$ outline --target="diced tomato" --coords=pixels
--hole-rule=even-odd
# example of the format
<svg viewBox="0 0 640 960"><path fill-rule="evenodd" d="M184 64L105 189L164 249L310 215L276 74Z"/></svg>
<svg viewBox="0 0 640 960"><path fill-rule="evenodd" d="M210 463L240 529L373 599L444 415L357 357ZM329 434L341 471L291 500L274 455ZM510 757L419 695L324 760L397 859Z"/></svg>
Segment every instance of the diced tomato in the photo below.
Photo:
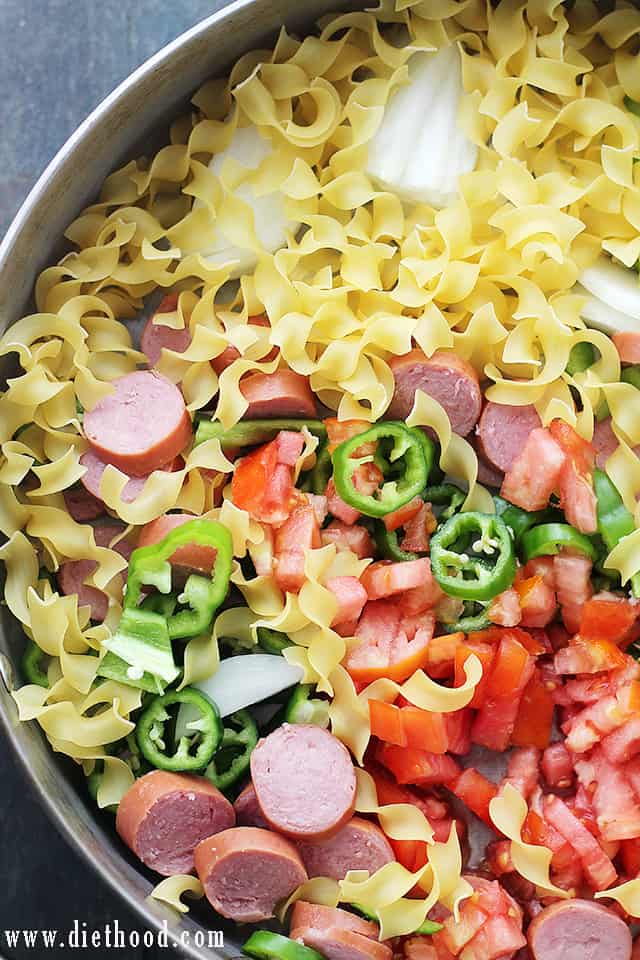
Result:
<svg viewBox="0 0 640 960"><path fill-rule="evenodd" d="M407 591L402 595L402 606L407 615L416 615L433 608L441 601L443 594L441 589L431 571L429 558L423 558L429 564L428 573L421 584Z"/></svg>
<svg viewBox="0 0 640 960"><path fill-rule="evenodd" d="M571 785L573 778L573 764L571 756L564 742L557 742L547 747L544 751L541 763L542 772L546 782L550 786L559 789L564 789Z"/></svg>
<svg viewBox="0 0 640 960"><path fill-rule="evenodd" d="M583 605L579 633L584 640L607 640L617 644L624 640L636 621L640 613L640 605L621 598L607 599L592 597Z"/></svg>
<svg viewBox="0 0 640 960"><path fill-rule="evenodd" d="M407 737L400 708L393 704L371 699L368 703L371 734L384 742L407 747Z"/></svg>
<svg viewBox="0 0 640 960"><path fill-rule="evenodd" d="M597 532L597 506L593 483L593 473L595 466L595 452L591 444L585 441L569 424L562 420L556 419L550 424L549 432L566 456L560 475L559 482L560 501L568 523L583 533L589 534Z"/></svg>
<svg viewBox="0 0 640 960"><path fill-rule="evenodd" d="M526 565L518 570L517 579L524 580L533 577L540 576L548 587L555 591L556 586L555 579L554 559L553 556L541 556L529 560Z"/></svg>
<svg viewBox="0 0 640 960"><path fill-rule="evenodd" d="M450 677L454 674L457 651L464 640L464 634L459 633L445 634L432 638L428 648L425 669L431 678L442 679Z"/></svg>
<svg viewBox="0 0 640 960"><path fill-rule="evenodd" d="M338 608L332 622L332 626L359 619L367 599L367 594L361 583L355 576L341 576L328 579L325 586L336 598L338 602Z"/></svg>
<svg viewBox="0 0 640 960"><path fill-rule="evenodd" d="M565 549L554 557L554 565L557 599L562 608L563 620L568 631L573 634L578 631L582 614L582 606L591 596L593 592L591 581L592 561L582 554L573 553Z"/></svg>
<svg viewBox="0 0 640 960"><path fill-rule="evenodd" d="M497 960L514 956L517 951L526 946L527 941L522 932L522 927L511 918L504 916L490 916L484 926L473 939L462 951L459 956L460 960Z"/></svg>
<svg viewBox="0 0 640 960"><path fill-rule="evenodd" d="M486 852L486 858L491 872L494 876L499 877L514 872L515 869L511 857L511 841L505 840L498 840L487 845Z"/></svg>
<svg viewBox="0 0 640 960"><path fill-rule="evenodd" d="M471 708L466 708L450 713L444 714L444 719L448 744L448 751L455 755L466 755L471 748L471 725L473 716Z"/></svg>
<svg viewBox="0 0 640 960"><path fill-rule="evenodd" d="M512 635L512 631L505 631L492 668L485 694L485 701L477 715L472 728L472 738L474 742L493 750L504 751L510 743L523 693L534 671L534 660L522 645Z"/></svg>
<svg viewBox="0 0 640 960"><path fill-rule="evenodd" d="M414 706L405 706L401 708L402 720L406 735L408 746L426 749L435 754L445 754L448 749L448 739L445 715L435 712L428 711Z"/></svg>
<svg viewBox="0 0 640 960"><path fill-rule="evenodd" d="M462 905L458 922L452 916L445 921L443 929L437 936L438 940L442 942L453 955L457 957L460 952L475 936L478 932L487 922L487 914L471 901Z"/></svg>
<svg viewBox="0 0 640 960"><path fill-rule="evenodd" d="M629 878L636 878L640 873L640 838L621 840L620 850L620 854L623 866L624 872Z"/></svg>
<svg viewBox="0 0 640 960"><path fill-rule="evenodd" d="M413 936L402 944L403 955L406 960L440 960L435 946L433 945L431 937L423 936Z"/></svg>
<svg viewBox="0 0 640 960"><path fill-rule="evenodd" d="M468 767L460 773L458 777L447 785L451 792L467 806L471 811L488 825L493 826L489 811L490 802L497 796L498 788L473 767Z"/></svg>
<svg viewBox="0 0 640 960"><path fill-rule="evenodd" d="M346 503L337 493L333 479L332 477L328 482L325 493L329 513L340 521L348 526L354 525L361 516L360 511Z"/></svg>
<svg viewBox="0 0 640 960"><path fill-rule="evenodd" d="M329 452L332 453L338 445L350 439L371 429L372 424L365 420L351 419L342 421L335 418L327 418L324 422L327 432L327 444ZM375 453L376 443L369 443L364 445L356 451L358 456L366 456Z"/></svg>
<svg viewBox="0 0 640 960"><path fill-rule="evenodd" d="M307 500L313 508L320 526L325 522L328 511L326 496L318 495L310 493L306 493Z"/></svg>
<svg viewBox="0 0 640 960"><path fill-rule="evenodd" d="M597 841L582 823L574 815L569 808L559 797L550 795L545 798L543 806L545 818L571 845L580 859L586 877L591 887L598 891L605 889L616 881L617 875L612 863L602 850Z"/></svg>
<svg viewBox="0 0 640 960"><path fill-rule="evenodd" d="M640 808L631 785L623 770L607 761L606 756L595 750L592 759L595 765L596 777L596 787L593 800L600 835L604 841L616 841L640 837Z"/></svg>
<svg viewBox="0 0 640 960"><path fill-rule="evenodd" d="M421 623L410 640L403 626L400 606L389 600L369 601L365 606L355 634L361 642L349 650L344 661L344 665L354 680L370 682L385 676L400 683L426 664L429 645L434 630L434 617L426 613L421 619Z"/></svg>
<svg viewBox="0 0 640 960"><path fill-rule="evenodd" d="M544 682L543 675L537 667L523 693L511 738L514 745L524 747L528 746L543 749L549 745L551 736L555 706L553 695Z"/></svg>
<svg viewBox="0 0 640 960"><path fill-rule="evenodd" d="M392 848L397 861L408 870L413 873L422 868L427 862L427 845L425 841L407 840L396 840L391 838L387 838Z"/></svg>
<svg viewBox="0 0 640 960"><path fill-rule="evenodd" d="M495 648L487 643L470 640L471 634L465 639L462 634L463 640L455 651L455 686L462 686L466 679L464 665L471 654L476 654L482 665L483 675L475 690L469 706L478 710L485 701L486 691L495 654Z"/></svg>
<svg viewBox="0 0 640 960"><path fill-rule="evenodd" d="M568 646L556 653L554 659L554 664L557 674L593 674L624 667L626 663L626 655L613 643L606 640L586 641L580 635L576 635Z"/></svg>
<svg viewBox="0 0 640 960"><path fill-rule="evenodd" d="M529 435L521 452L505 475L501 490L501 494L506 500L528 511L543 509L548 505L550 496L558 487L560 476L565 460L565 454L548 430L536 427Z"/></svg>
<svg viewBox="0 0 640 960"><path fill-rule="evenodd" d="M280 462L278 443L277 439L260 447L237 462L232 479L232 498L235 505L251 514L257 520L268 523L282 523L289 515L296 498L296 493L293 483L293 468L288 464Z"/></svg>
<svg viewBox="0 0 640 960"><path fill-rule="evenodd" d="M384 527L389 531L394 531L401 527L403 527L416 516L424 505L424 502L421 497L417 496L412 500L395 510L387 514L383 518Z"/></svg>
<svg viewBox="0 0 640 960"><path fill-rule="evenodd" d="M378 760L393 773L399 784L416 784L420 785L447 784L458 776L460 769L455 761L449 756L436 754L422 749L405 747L387 744L381 744L376 754Z"/></svg>
<svg viewBox="0 0 640 960"><path fill-rule="evenodd" d="M621 716L616 697L612 696L607 696L581 710L573 718L561 725L566 737L567 748L574 753L585 753L608 734L612 732L623 723L625 718Z"/></svg>
<svg viewBox="0 0 640 960"><path fill-rule="evenodd" d="M563 625L558 622L554 622L549 624L545 631L550 642L553 651L557 651L567 646L570 641L571 636Z"/></svg>
<svg viewBox="0 0 640 960"><path fill-rule="evenodd" d="M432 579L430 563L428 557L404 562L397 562L379 561L369 566L362 575L361 580L371 600L382 599L411 590Z"/></svg>
<svg viewBox="0 0 640 960"><path fill-rule="evenodd" d="M556 598L554 590L548 586L542 576L537 575L518 582L515 586L521 609L521 623L523 627L545 628L556 614Z"/></svg>
<svg viewBox="0 0 640 960"><path fill-rule="evenodd" d="M428 552L430 543L430 537L437 527L437 522L429 503L422 503L418 512L404 525L405 532L400 544L402 550L418 553Z"/></svg>
<svg viewBox="0 0 640 960"><path fill-rule="evenodd" d="M335 520L320 532L323 546L333 542L338 550L348 550L356 554L359 559L366 559L374 556L375 546L369 533L364 526L356 525L347 525Z"/></svg>
<svg viewBox="0 0 640 960"><path fill-rule="evenodd" d="M512 786L527 800L538 786L540 762L540 751L534 747L527 747L514 750L510 756L506 776L503 781L503 785L508 783Z"/></svg>
<svg viewBox="0 0 640 960"><path fill-rule="evenodd" d="M519 593L513 588L509 588L494 598L489 606L488 613L489 619L494 623L506 627L513 627L520 623L522 616L519 597Z"/></svg>
<svg viewBox="0 0 640 960"><path fill-rule="evenodd" d="M612 764L625 764L640 752L640 716L636 716L628 721L622 726L604 738L602 742L602 748L605 755Z"/></svg>
<svg viewBox="0 0 640 960"><path fill-rule="evenodd" d="M303 450L304 444L304 436L298 431L290 431L284 430L279 432L276 438L277 450L277 458L279 463L289 466L294 467Z"/></svg>
<svg viewBox="0 0 640 960"><path fill-rule="evenodd" d="M275 554L274 565L275 579L281 590L294 593L299 591L305 580L305 553L321 545L319 524L313 507L306 501L296 507L285 522L275 532L274 550Z"/></svg>

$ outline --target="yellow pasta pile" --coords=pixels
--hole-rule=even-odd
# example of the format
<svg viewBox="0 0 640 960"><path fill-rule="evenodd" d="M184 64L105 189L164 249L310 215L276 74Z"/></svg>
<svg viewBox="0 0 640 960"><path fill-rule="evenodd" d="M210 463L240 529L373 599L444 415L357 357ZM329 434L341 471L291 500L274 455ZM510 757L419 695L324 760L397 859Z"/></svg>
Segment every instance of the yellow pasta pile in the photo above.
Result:
<svg viewBox="0 0 640 960"><path fill-rule="evenodd" d="M343 418L379 419L394 392L388 360L418 345L428 354L439 348L455 349L491 384L485 394L494 401L536 405L545 423L559 415L590 440L597 402L606 397L620 445L606 466L639 523L640 462L631 448L640 442L635 390L620 381L619 355L605 335L585 329L573 283L603 250L630 267L640 256L640 122L623 105L625 95L640 101L640 12L625 0L603 18L592 0L582 0L569 10L558 0L503 0L496 8L483 0L380 0L378 10L325 17L315 32L301 40L282 30L273 50L251 51L238 61L228 77L205 84L193 98L193 112L172 124L171 142L150 159L134 160L107 178L99 198L68 227L69 254L41 274L36 287L37 313L12 326L0 340L0 354L16 354L20 367L0 401L0 529L10 538L0 553L8 568L6 603L35 643L51 657L49 689L27 687L15 693L22 719L37 718L54 747L90 767L109 743L129 733L140 692L111 682L93 685L104 641L119 619L123 561L114 550L96 546L90 529L69 518L61 494L82 476L83 436L77 407L90 408L110 389L109 382L145 363L127 328L149 295L161 289L179 292L178 306L162 322L192 332L186 352L164 351L158 369L181 386L190 412L212 408L226 427L239 420L247 408L238 381L249 370L273 371L280 361L264 359L274 345L290 368L308 377L319 399ZM460 121L479 149L477 169L461 178L459 200L446 210L403 205L394 194L378 190L365 173L368 145L396 88L408 80L407 62L416 51L436 49L459 43L466 94ZM324 584L330 576L361 575L364 563L326 546L307 557L307 581L298 596L282 596L271 577L245 578L238 563L232 577L248 603L208 636L191 640L185 655L185 684L210 674L218 663L217 636L240 636L249 646L259 624L285 631L294 644L287 654L321 690L333 694L332 727L361 760L369 737L367 707L340 666L346 641L330 628L335 603ZM236 558L264 550L263 529L228 500L214 508L208 471L226 475L234 469L215 440L187 452L182 470L155 473L131 504L120 499L127 478L112 466L105 470L100 493L110 511L134 529L171 509L217 517L232 530ZM468 484L467 508L492 509L489 496L477 483L477 462L472 447L454 434L439 404L419 393L409 423L433 426L441 443L443 468ZM110 595L105 624L92 627L74 597L60 597L41 574L68 559L95 560L91 582ZM274 255L261 247L251 209L236 191L246 183L259 195L280 190L289 220L302 225ZM450 845L434 845L422 878L435 898L455 907L463 893L453 834ZM395 876L391 901L375 893L380 878L352 882L352 893L376 906L386 932L400 932L398 902L414 919L427 909L402 898L417 878ZM448 710L467 703L479 678L475 662L467 663L467 685L446 692L423 675L410 679L401 692L413 702ZM254 170L228 159L216 174L208 166L211 157L228 146L236 130L253 124L273 148ZM228 293L230 267L213 264L202 255L218 236L256 252L257 268ZM626 579L640 569L640 529L615 548L608 563ZM585 339L601 354L593 368L572 378L565 372L570 349ZM127 774L109 759L100 803L111 803L126 786ZM232 344L241 356L218 378L209 362ZM497 813L521 847L517 808ZM248 324L249 317L265 312L271 328ZM31 469L39 486L17 489ZM367 693L384 698L397 692L384 685ZM307 437L303 461L313 457L314 442Z"/></svg>

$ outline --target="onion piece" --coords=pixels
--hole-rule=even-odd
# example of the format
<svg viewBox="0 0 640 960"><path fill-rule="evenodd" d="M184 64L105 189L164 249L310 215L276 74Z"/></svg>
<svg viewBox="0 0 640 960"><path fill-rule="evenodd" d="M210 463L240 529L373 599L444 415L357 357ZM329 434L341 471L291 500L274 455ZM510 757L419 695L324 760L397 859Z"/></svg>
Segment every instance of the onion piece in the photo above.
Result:
<svg viewBox="0 0 640 960"><path fill-rule="evenodd" d="M409 84L398 89L386 106L382 122L369 145L367 172L378 185L395 193L403 200L410 202L425 202L439 209L455 202L458 195L457 184L459 176L474 169L478 151L459 126L457 121L460 102L463 95L460 49L454 44L435 52L415 54L409 61Z"/></svg>
<svg viewBox="0 0 640 960"><path fill-rule="evenodd" d="M296 232L301 224L287 220L285 209L285 196L278 190L257 196L250 182L243 182L233 189L233 195L248 204L253 211L255 234L267 252L273 253L286 246L288 232ZM260 134L254 126L236 129L228 148L212 156L209 167L218 178L226 160L230 158L248 170L256 170L267 155L273 152L272 144ZM214 266L236 261L229 277L236 278L254 270L258 260L256 252L249 247L239 247L226 237L214 220L214 237L212 245L201 251L202 257ZM202 206L202 201L196 200L193 208Z"/></svg>
<svg viewBox="0 0 640 960"><path fill-rule="evenodd" d="M580 277L580 282L572 289L575 293L586 297L586 303L581 312L581 316L589 326L599 329L611 336L617 333L640 331L640 279L636 271L615 262L605 255L601 255L595 264L583 271Z"/></svg>
<svg viewBox="0 0 640 960"><path fill-rule="evenodd" d="M290 664L281 656L268 654L247 654L228 658L221 661L218 670L210 677L192 685L211 699L217 706L222 717L267 699L287 688L301 682L304 671L298 666Z"/></svg>

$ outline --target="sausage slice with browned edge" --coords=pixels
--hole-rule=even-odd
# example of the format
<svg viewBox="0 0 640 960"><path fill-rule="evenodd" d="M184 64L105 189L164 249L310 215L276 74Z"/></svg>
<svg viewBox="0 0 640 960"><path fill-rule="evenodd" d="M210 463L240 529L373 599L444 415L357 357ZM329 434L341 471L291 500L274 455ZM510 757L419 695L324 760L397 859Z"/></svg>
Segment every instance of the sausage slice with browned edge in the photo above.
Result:
<svg viewBox="0 0 640 960"><path fill-rule="evenodd" d="M356 788L356 777L350 756L345 746L327 730L312 724L291 725L285 723L259 742L251 756L251 777L263 816L272 828L296 840L316 842L330 838L350 819L354 811Z"/></svg>
<svg viewBox="0 0 640 960"><path fill-rule="evenodd" d="M307 878L303 863L294 845L283 837L257 827L235 827L201 840L195 851L195 867L208 899L216 911L224 917L240 922L259 922L273 917L276 905L291 895Z"/></svg>
<svg viewBox="0 0 640 960"><path fill-rule="evenodd" d="M234 807L238 826L248 826L259 827L265 829L270 829L261 812L253 784L249 783L241 792L235 800Z"/></svg>
<svg viewBox="0 0 640 960"><path fill-rule="evenodd" d="M236 821L233 806L209 780L199 776L155 770L138 779L121 800L116 817L116 828L121 838L146 866L165 876L191 873L194 868L194 850L202 840L232 827Z"/></svg>
<svg viewBox="0 0 640 960"><path fill-rule="evenodd" d="M184 449L192 434L191 422L181 391L172 383L153 370L139 370L112 381L114 390L99 401L92 410L85 413L83 423L84 431L93 451L100 458L133 476L142 476L166 465Z"/></svg>
<svg viewBox="0 0 640 960"><path fill-rule="evenodd" d="M187 349L191 342L191 334L188 327L177 329L161 323L157 319L160 314L174 312L178 305L178 294L172 293L164 297L153 316L148 319L140 337L140 348L147 356L150 366L155 366L161 357L162 348L180 353Z"/></svg>
<svg viewBox="0 0 640 960"><path fill-rule="evenodd" d="M88 450L80 456L80 464L86 468L86 473L81 477L81 481L88 494L98 500L104 511L104 506L99 498L102 477L108 464L92 451ZM126 503L133 502L142 491L150 474L141 476L132 476L126 484L120 494L122 501ZM170 463L158 468L164 472L173 472L179 469L184 461L179 457L174 457Z"/></svg>
<svg viewBox="0 0 640 960"><path fill-rule="evenodd" d="M607 908L591 901L577 899L554 903L540 912L533 920L528 931L528 940L533 960L630 960L632 951L632 939L628 925L618 916Z"/></svg>
<svg viewBox="0 0 640 960"><path fill-rule="evenodd" d="M498 471L507 472L522 449L531 431L543 425L534 405L515 406L488 401L483 409L478 426L478 441L480 450L486 461Z"/></svg>
<svg viewBox="0 0 640 960"><path fill-rule="evenodd" d="M290 937L321 953L328 960L392 960L392 949L385 943L381 943L377 938L380 930L377 925L354 915L342 909L313 904L303 901L299 901L294 904L291 917Z"/></svg>
<svg viewBox="0 0 640 960"><path fill-rule="evenodd" d="M421 349L414 349L408 353L391 359L389 365L395 379L395 390L386 417L405 421L413 407L416 391L420 390L437 401L445 410L455 433L464 436L474 428L480 415L482 404L482 395L477 374L472 366L453 352L438 349L429 359Z"/></svg>
<svg viewBox="0 0 640 960"><path fill-rule="evenodd" d="M314 418L317 414L316 402L307 377L288 369L284 368L271 373L253 372L241 378L240 391L248 402L249 406L244 416L247 419L285 417Z"/></svg>
<svg viewBox="0 0 640 960"><path fill-rule="evenodd" d="M393 851L386 837L377 825L358 816L354 816L330 839L317 843L299 843L298 848L310 878L323 876L342 881L349 870L367 870L371 875L386 864L395 860Z"/></svg>
<svg viewBox="0 0 640 960"><path fill-rule="evenodd" d="M95 561L90 559L70 560L61 564L56 576L60 592L65 595L78 594L78 606L90 606L90 619L100 622L106 618L108 610L108 596L104 591L84 582L95 570L97 565ZM115 523L107 523L95 524L93 529L96 545L102 547L108 547L115 537L123 532L124 527ZM114 544L113 549L127 560L131 557L132 544L126 537Z"/></svg>

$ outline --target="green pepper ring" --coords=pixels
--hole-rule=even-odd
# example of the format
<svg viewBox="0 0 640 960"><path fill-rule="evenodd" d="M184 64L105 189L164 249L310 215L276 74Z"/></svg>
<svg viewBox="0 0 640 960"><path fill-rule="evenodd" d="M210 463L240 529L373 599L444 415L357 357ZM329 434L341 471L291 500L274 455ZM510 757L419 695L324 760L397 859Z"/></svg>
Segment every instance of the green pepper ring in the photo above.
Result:
<svg viewBox="0 0 640 960"><path fill-rule="evenodd" d="M568 547L579 551L593 560L597 560L597 552L590 539L568 524L556 523L546 523L534 527L524 533L521 539L522 556L525 563L532 559L537 557L557 554L562 547Z"/></svg>
<svg viewBox="0 0 640 960"><path fill-rule="evenodd" d="M489 600L501 593L513 583L516 571L516 563L513 542L505 523L497 515L475 512L457 513L438 529L431 539L431 568L435 578L445 593L462 599L482 601ZM470 556L464 551L459 552L451 548L461 536L470 534L475 529L480 535L482 547L490 557L497 551L496 563L492 567L475 553ZM470 572L474 574L473 580L449 573L453 569L459 573Z"/></svg>
<svg viewBox="0 0 640 960"><path fill-rule="evenodd" d="M220 743L222 736L222 723L217 707L205 696L194 688L188 687L181 690L172 690L152 700L138 719L136 726L136 739L141 752L147 761L155 768L175 772L190 772L203 770L212 759ZM189 754L188 745L181 740L177 750L173 755L165 754L157 742L159 736L153 736L154 725L165 723L169 718L165 708L170 705L183 703L193 706L199 711L205 723L205 729L201 731L202 739L198 746L194 755Z"/></svg>
<svg viewBox="0 0 640 960"><path fill-rule="evenodd" d="M203 774L220 790L224 791L233 786L242 775L248 770L252 751L258 740L258 731L254 719L247 710L241 709L226 717L221 739L218 746L218 750L241 747L243 751L231 761L231 765L225 771L217 771L215 754ZM239 730L233 728L239 726Z"/></svg>

